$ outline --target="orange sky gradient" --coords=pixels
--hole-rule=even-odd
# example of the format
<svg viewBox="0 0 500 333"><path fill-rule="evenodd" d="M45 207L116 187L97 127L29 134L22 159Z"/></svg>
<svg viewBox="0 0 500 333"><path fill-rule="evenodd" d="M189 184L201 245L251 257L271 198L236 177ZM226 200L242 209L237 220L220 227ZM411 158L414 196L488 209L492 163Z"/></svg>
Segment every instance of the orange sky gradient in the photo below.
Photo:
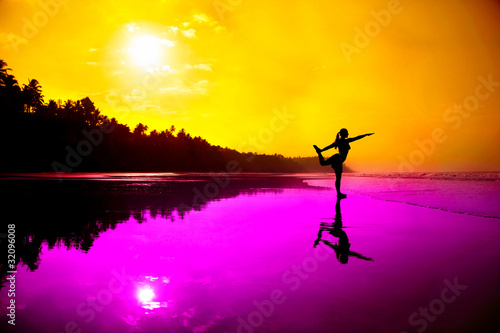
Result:
<svg viewBox="0 0 500 333"><path fill-rule="evenodd" d="M346 164L358 171L500 171L500 34L500 1L434 0L345 1L183 0L141 1L2 0L0 4L0 58L6 61L21 85L34 78L40 81L46 99L79 99L89 96L103 113L133 127L141 121L152 129L163 130L173 125L214 144L246 151L293 156L314 156L313 143L323 147L331 143L341 128L346 127L352 136L372 132L377 134L354 143Z"/></svg>

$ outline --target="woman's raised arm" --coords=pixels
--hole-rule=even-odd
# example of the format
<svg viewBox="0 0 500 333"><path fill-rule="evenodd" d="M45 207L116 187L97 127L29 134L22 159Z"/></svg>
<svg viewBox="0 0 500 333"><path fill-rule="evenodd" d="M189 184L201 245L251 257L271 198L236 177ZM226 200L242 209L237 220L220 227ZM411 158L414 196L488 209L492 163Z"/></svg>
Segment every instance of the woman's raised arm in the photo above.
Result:
<svg viewBox="0 0 500 333"><path fill-rule="evenodd" d="M348 138L347 140L348 142L352 142L363 138L367 136L373 135L375 133L370 133L366 134L360 135L359 136L352 138Z"/></svg>
<svg viewBox="0 0 500 333"><path fill-rule="evenodd" d="M324 151L328 150L335 147L335 142L333 143L322 149L321 148L321 152Z"/></svg>

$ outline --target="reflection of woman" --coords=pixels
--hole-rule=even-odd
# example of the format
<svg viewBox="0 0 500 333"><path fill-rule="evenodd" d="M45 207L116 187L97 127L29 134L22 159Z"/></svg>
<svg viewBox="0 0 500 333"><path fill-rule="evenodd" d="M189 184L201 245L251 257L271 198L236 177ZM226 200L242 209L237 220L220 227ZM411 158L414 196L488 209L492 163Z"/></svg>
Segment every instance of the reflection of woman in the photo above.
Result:
<svg viewBox="0 0 500 333"><path fill-rule="evenodd" d="M360 139L375 133L371 133L362 135L352 138L348 138L348 133L347 129L343 128L337 133L335 142L325 148L321 149L315 145L313 146L318 154L320 163L322 166L331 165L335 172L336 178L335 186L337 191L337 196L340 198L344 198L347 196L340 192L340 188L341 178L343 170L343 162L346 160L350 147L349 143ZM339 153L333 155L325 161L321 153L322 152L332 148L338 148Z"/></svg>
<svg viewBox="0 0 500 333"><path fill-rule="evenodd" d="M334 223L329 224L321 223L318 233L318 236L314 243L313 247L316 248L320 241L334 250L337 258L340 262L344 264L348 263L349 256L353 256L364 260L373 261L373 259L360 254L356 252L350 251L351 244L349 242L346 232L343 230L342 219L340 204L340 197L337 197L337 200L335 208L336 213ZM323 231L328 230L331 235L339 239L337 243L333 244L327 240L322 239Z"/></svg>

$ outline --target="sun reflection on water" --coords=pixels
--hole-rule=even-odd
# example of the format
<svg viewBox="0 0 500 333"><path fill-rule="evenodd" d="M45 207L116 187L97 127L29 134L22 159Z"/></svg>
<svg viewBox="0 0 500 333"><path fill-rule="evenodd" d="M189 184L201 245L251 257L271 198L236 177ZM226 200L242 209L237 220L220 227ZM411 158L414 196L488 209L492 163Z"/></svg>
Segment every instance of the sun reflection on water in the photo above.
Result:
<svg viewBox="0 0 500 333"><path fill-rule="evenodd" d="M153 299L155 295L153 290L149 287L144 287L146 288L140 288L137 295L140 302L142 303L149 302Z"/></svg>
<svg viewBox="0 0 500 333"><path fill-rule="evenodd" d="M156 299L161 298L161 292L160 296L151 285L140 285L137 290L137 298L140 306L145 309L151 310L159 308L165 308L169 305L166 301L159 301ZM156 282L160 277L146 276L145 278L151 282ZM160 281L167 285L170 282L168 278L162 277Z"/></svg>

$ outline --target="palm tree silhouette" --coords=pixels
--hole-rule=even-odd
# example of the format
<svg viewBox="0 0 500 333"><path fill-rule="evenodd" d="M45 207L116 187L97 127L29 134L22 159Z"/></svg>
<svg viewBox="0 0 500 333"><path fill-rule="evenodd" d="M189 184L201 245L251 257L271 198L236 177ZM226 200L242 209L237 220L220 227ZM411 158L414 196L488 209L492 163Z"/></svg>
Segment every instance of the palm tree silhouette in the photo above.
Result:
<svg viewBox="0 0 500 333"><path fill-rule="evenodd" d="M143 125L142 123L139 123L136 127L133 132L133 134L137 136L141 136L145 135L146 131L147 131L148 127L147 125Z"/></svg>
<svg viewBox="0 0 500 333"><path fill-rule="evenodd" d="M18 82L13 75L7 74L3 76L3 72L2 75L1 80L0 99L1 103L5 106L7 113L11 114L15 112L22 112L21 88L19 86Z"/></svg>
<svg viewBox="0 0 500 333"><path fill-rule="evenodd" d="M94 103L91 101L89 97L86 97L80 101L83 108L83 116L86 123L92 126L97 126L100 116L100 111L99 109L95 107Z"/></svg>
<svg viewBox="0 0 500 333"><path fill-rule="evenodd" d="M4 85L4 80L8 75L8 73L7 72L12 69L7 67L7 63L3 60L0 60L0 86L3 87Z"/></svg>
<svg viewBox="0 0 500 333"><path fill-rule="evenodd" d="M42 106L44 102L43 100L42 89L40 84L38 80L34 79L28 81L28 85L23 85L23 91L24 103L26 106L26 111L30 114L32 109L36 110Z"/></svg>

